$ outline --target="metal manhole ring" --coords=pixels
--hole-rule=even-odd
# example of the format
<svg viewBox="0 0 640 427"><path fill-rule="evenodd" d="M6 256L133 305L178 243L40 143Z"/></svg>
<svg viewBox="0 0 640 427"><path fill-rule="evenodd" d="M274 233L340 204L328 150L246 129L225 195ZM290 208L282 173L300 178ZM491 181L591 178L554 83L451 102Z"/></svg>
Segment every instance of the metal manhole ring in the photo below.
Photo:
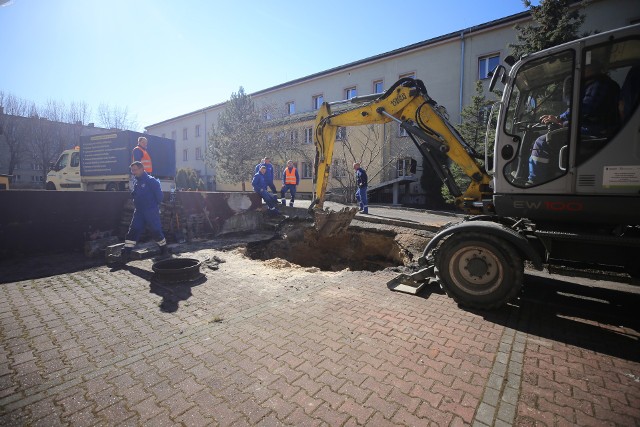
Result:
<svg viewBox="0 0 640 427"><path fill-rule="evenodd" d="M155 262L152 267L154 274L154 278L158 281L164 283L176 283L193 281L201 278L200 268L202 261L190 258L173 258Z"/></svg>

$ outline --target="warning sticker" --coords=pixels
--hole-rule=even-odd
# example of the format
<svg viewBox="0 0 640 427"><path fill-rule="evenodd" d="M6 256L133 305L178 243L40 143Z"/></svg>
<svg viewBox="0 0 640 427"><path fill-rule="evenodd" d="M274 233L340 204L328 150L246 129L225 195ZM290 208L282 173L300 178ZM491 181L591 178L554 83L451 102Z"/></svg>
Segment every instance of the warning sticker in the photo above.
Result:
<svg viewBox="0 0 640 427"><path fill-rule="evenodd" d="M605 166L603 172L603 187L608 188L619 188L640 187L640 166Z"/></svg>

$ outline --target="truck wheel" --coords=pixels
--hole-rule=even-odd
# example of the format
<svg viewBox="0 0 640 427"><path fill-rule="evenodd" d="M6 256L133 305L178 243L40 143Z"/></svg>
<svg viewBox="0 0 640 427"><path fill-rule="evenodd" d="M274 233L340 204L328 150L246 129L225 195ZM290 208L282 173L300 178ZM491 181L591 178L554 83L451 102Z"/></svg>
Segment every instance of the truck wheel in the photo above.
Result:
<svg viewBox="0 0 640 427"><path fill-rule="evenodd" d="M108 183L106 187L106 191L119 191L119 187L117 183L116 183L110 182L112 183Z"/></svg>
<svg viewBox="0 0 640 427"><path fill-rule="evenodd" d="M492 309L500 307L516 297L520 292L522 286L524 271L524 264L521 257L511 244L495 236L474 232L453 234L441 244L435 256L435 272L441 287L449 296L462 306L483 309Z"/></svg>
<svg viewBox="0 0 640 427"><path fill-rule="evenodd" d="M51 182L47 182L46 186L45 187L46 190L50 190L55 191L56 189L55 184L54 184Z"/></svg>

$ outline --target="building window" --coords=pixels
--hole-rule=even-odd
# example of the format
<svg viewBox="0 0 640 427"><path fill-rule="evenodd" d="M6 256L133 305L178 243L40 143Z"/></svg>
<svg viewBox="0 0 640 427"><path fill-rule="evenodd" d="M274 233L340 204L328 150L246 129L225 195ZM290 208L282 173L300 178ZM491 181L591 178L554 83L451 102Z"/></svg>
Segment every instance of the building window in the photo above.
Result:
<svg viewBox="0 0 640 427"><path fill-rule="evenodd" d="M203 160L202 155L202 151L200 147L196 147L195 150L195 159L198 160Z"/></svg>
<svg viewBox="0 0 640 427"><path fill-rule="evenodd" d="M183 152L183 161L188 161L188 149L184 149Z"/></svg>
<svg viewBox="0 0 640 427"><path fill-rule="evenodd" d="M272 117L271 113L269 109L265 109L263 112L263 119L266 120L271 120L272 118Z"/></svg>
<svg viewBox="0 0 640 427"><path fill-rule="evenodd" d="M321 93L320 95L316 95L312 97L313 105L313 109L316 110L320 109L321 105L322 107L323 100L323 96Z"/></svg>
<svg viewBox="0 0 640 427"><path fill-rule="evenodd" d="M398 125L398 136L401 137L406 137L408 136L408 132L403 128Z"/></svg>
<svg viewBox="0 0 640 427"><path fill-rule="evenodd" d="M499 54L495 54L493 55L487 56L479 58L478 63L478 79L486 79L490 77L489 73L493 71L499 64Z"/></svg>
<svg viewBox="0 0 640 427"><path fill-rule="evenodd" d="M291 115L295 113L295 102L291 101L286 103L286 111L288 115Z"/></svg>
<svg viewBox="0 0 640 427"><path fill-rule="evenodd" d="M336 140L342 141L346 140L347 136L347 131L346 127L338 127L336 134Z"/></svg>
<svg viewBox="0 0 640 427"><path fill-rule="evenodd" d="M292 144L296 144L298 141L298 130L296 129L294 129L290 131L290 141Z"/></svg>
<svg viewBox="0 0 640 427"><path fill-rule="evenodd" d="M345 89L345 99L351 99L357 96L357 92L356 87L353 87Z"/></svg>
<svg viewBox="0 0 640 427"><path fill-rule="evenodd" d="M199 124L195 126L195 137L199 137L200 135L200 126Z"/></svg>
<svg viewBox="0 0 640 427"><path fill-rule="evenodd" d="M313 128L311 127L307 127L309 128L305 128L305 144L312 144L313 142Z"/></svg>
<svg viewBox="0 0 640 427"><path fill-rule="evenodd" d="M283 168L278 164L272 164L273 167L274 177L275 180L281 180L282 178L282 170Z"/></svg>
<svg viewBox="0 0 640 427"><path fill-rule="evenodd" d="M415 79L415 72L410 72L408 73L400 74L398 79L409 78Z"/></svg>
<svg viewBox="0 0 640 427"><path fill-rule="evenodd" d="M416 171L417 163L414 159L410 158L403 158L397 160L397 177L410 176L414 175Z"/></svg>
<svg viewBox="0 0 640 427"><path fill-rule="evenodd" d="M183 128L183 140L187 140L188 134L187 128Z"/></svg>
<svg viewBox="0 0 640 427"><path fill-rule="evenodd" d="M177 138L177 130L176 132L175 130L171 132L171 139L173 139L175 141Z"/></svg>
<svg viewBox="0 0 640 427"><path fill-rule="evenodd" d="M373 93L383 93L384 91L384 87L383 80L377 80L373 82Z"/></svg>
<svg viewBox="0 0 640 427"><path fill-rule="evenodd" d="M302 162L301 167L301 178L304 179L309 179L313 178L313 164L308 162Z"/></svg>

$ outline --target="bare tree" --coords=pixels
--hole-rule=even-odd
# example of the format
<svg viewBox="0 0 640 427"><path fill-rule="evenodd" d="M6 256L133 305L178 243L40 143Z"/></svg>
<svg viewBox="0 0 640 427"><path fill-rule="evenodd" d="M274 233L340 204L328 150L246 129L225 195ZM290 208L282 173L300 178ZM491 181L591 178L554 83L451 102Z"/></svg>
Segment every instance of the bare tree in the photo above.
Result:
<svg viewBox="0 0 640 427"><path fill-rule="evenodd" d="M23 142L24 136L28 128L27 120L23 117L27 115L28 107L28 102L13 95L0 92L0 106L3 112L0 115L0 126L4 138L0 138L1 142L3 139L8 149L8 156L9 154L7 173L12 175L16 166L27 151L27 147Z"/></svg>
<svg viewBox="0 0 640 427"><path fill-rule="evenodd" d="M265 124L268 133L267 142L264 149L265 154L267 152L275 163L279 162L283 169L288 160L298 160L308 163L312 165L315 153L311 144L305 144L305 139L304 131L306 126L302 125L308 121L308 117L297 118L285 117Z"/></svg>
<svg viewBox="0 0 640 427"><path fill-rule="evenodd" d="M48 101L45 106L38 108L34 103L30 109L30 113L31 121L28 134L27 143L31 156L31 160L36 170L46 171L49 164L56 160L56 159L65 148L65 144L68 134L66 131L69 126L61 122L61 118L65 112L64 104L53 101Z"/></svg>
<svg viewBox="0 0 640 427"><path fill-rule="evenodd" d="M355 199L356 182L352 167L353 163L360 163L361 167L366 170L370 182L382 173L386 165L382 164L383 151L385 144L384 126L378 124L349 128L350 132L347 132L347 128L340 128L337 133L337 139L335 144L332 168L332 175L333 181L338 183L338 187L332 191L340 193L341 202L352 203Z"/></svg>
<svg viewBox="0 0 640 427"><path fill-rule="evenodd" d="M133 118L129 116L128 107L120 108L116 106L112 107L106 104L101 103L98 108L98 121L101 126L106 128L122 130L133 129L137 128L137 121Z"/></svg>
<svg viewBox="0 0 640 427"><path fill-rule="evenodd" d="M84 101L76 103L72 102L66 110L64 121L70 124L67 128L68 142L74 146L79 145L83 128L88 123L91 118L91 110Z"/></svg>

